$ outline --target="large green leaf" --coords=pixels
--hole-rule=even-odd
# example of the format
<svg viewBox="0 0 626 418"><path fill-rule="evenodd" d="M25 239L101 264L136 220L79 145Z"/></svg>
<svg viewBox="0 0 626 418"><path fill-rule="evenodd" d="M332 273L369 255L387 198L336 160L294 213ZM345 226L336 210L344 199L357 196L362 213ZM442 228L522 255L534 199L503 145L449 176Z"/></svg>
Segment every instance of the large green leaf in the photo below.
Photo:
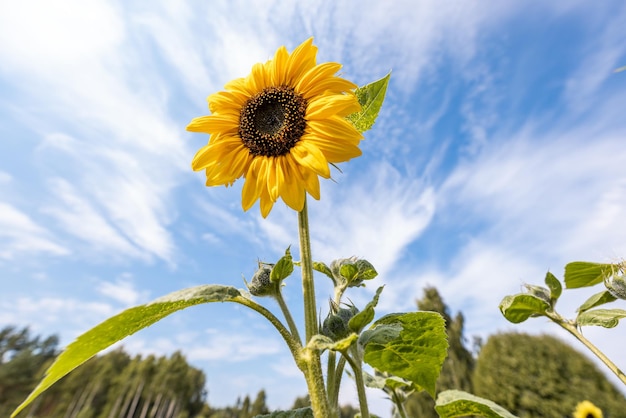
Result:
<svg viewBox="0 0 626 418"><path fill-rule="evenodd" d="M544 314L546 310L550 308L550 304L542 298L529 294L521 293L523 294L512 295L506 296L501 302L499 308L506 319L513 323L519 323L523 322L532 316L536 316Z"/></svg>
<svg viewBox="0 0 626 418"><path fill-rule="evenodd" d="M617 298L612 295L608 290L606 290L599 293L595 294L586 300L577 310L577 311L581 313L590 309L597 306L607 303L615 301Z"/></svg>
<svg viewBox="0 0 626 418"><path fill-rule="evenodd" d="M591 325L601 326L607 328L612 328L618 325L620 319L626 318L626 310L618 309L596 309L594 310L588 310L580 313L576 319L578 325L582 326Z"/></svg>
<svg viewBox="0 0 626 418"><path fill-rule="evenodd" d="M614 266L610 264L606 264L587 262L570 262L565 267L564 279L566 287L570 289L591 286L595 285L601 282L612 273Z"/></svg>
<svg viewBox="0 0 626 418"><path fill-rule="evenodd" d="M409 313L388 315L378 320L372 325L372 329L379 327L390 328L400 328L395 337L387 340L370 339L365 346L364 361L376 369L408 380L420 387L425 388L434 398L435 390L435 383L440 373L447 351L448 345L444 319L438 313L420 311Z"/></svg>
<svg viewBox="0 0 626 418"><path fill-rule="evenodd" d="M478 416L492 418L518 418L502 407L489 400L478 397L462 391L454 390L449 390L440 393L437 398L435 408L440 417L447 418L472 416Z"/></svg>
<svg viewBox="0 0 626 418"><path fill-rule="evenodd" d="M361 111L348 116L348 118L357 129L361 133L370 129L374 124L383 103L391 73L389 73L379 80L356 89L355 93L361 106Z"/></svg>
<svg viewBox="0 0 626 418"><path fill-rule="evenodd" d="M11 417L15 416L44 391L71 371L114 343L142 329L179 310L202 303L231 301L241 296L240 292L234 287L218 285L203 285L174 292L146 304L128 309L115 316L108 319L81 335L64 350L46 372L44 378L28 397L13 413Z"/></svg>

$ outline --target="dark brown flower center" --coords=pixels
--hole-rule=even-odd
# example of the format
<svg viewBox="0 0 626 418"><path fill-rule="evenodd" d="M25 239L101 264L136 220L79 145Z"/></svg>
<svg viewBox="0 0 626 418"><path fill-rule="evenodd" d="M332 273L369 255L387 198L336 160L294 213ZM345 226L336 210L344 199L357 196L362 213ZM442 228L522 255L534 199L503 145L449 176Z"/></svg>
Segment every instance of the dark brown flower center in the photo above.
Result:
<svg viewBox="0 0 626 418"><path fill-rule="evenodd" d="M244 144L254 156L278 156L286 154L300 139L304 133L306 126L305 118L308 101L295 92L293 88L285 86L267 88L251 98L242 106L239 125L239 134Z"/></svg>

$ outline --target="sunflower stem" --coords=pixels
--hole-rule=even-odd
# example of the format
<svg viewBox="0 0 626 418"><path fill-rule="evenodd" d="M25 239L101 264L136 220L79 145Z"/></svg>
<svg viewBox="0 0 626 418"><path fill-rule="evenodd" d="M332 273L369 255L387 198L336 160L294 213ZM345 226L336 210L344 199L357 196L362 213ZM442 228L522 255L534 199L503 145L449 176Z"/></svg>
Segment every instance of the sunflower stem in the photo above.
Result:
<svg viewBox="0 0 626 418"><path fill-rule="evenodd" d="M307 204L305 194L305 199L303 208L298 214L300 246L300 256L303 292L305 325L306 335L305 345L310 341L312 337L318 333L318 327L313 272ZM315 418L327 418L331 416L323 375L320 354L319 350L312 350L305 347L303 351L306 352L302 357L307 367L303 369Z"/></svg>
<svg viewBox="0 0 626 418"><path fill-rule="evenodd" d="M304 304L304 311L306 334L306 338L305 345L318 332L318 328L316 308L316 304L313 275L311 248L307 204L305 195L305 200L303 208L299 213L298 217L299 223L299 231L301 262L302 280Z"/></svg>

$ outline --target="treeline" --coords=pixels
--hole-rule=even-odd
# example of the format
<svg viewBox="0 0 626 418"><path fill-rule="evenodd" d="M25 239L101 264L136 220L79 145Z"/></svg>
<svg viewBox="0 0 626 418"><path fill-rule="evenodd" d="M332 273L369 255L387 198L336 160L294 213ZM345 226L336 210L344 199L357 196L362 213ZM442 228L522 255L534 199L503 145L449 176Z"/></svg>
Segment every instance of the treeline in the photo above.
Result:
<svg viewBox="0 0 626 418"><path fill-rule="evenodd" d="M571 417L574 409L579 402L587 399L602 409L604 418L626 418L626 398L587 357L558 339L547 335L537 336L519 333L502 333L493 335L483 344L477 340L471 350L463 334L464 320L461 312L452 317L449 309L435 288L425 288L423 297L417 301L417 309L440 312L446 321L449 345L448 355L437 383L437 392L449 389L463 390L496 402L520 418L556 418ZM410 395L406 404L408 417L439 418L434 409L434 400L424 392Z"/></svg>
<svg viewBox="0 0 626 418"><path fill-rule="evenodd" d="M90 418L137 417L146 418L183 417L195 417L205 408L206 398L205 388L206 378L201 370L191 367L179 351L169 357L141 356L132 357L120 349L93 358L54 385L41 396L20 416L38 417ZM42 377L44 371L58 353L56 336L43 340L39 337L31 337L27 329L18 330L13 327L6 327L0 333L0 416L8 416L18 404L22 402Z"/></svg>

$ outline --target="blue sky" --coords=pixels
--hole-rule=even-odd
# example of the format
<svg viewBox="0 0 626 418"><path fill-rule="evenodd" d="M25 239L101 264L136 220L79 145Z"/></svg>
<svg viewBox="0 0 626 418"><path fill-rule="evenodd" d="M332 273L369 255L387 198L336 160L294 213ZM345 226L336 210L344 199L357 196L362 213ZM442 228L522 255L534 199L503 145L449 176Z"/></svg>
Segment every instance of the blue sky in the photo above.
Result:
<svg viewBox="0 0 626 418"><path fill-rule="evenodd" d="M281 44L290 50L312 35L319 49L318 60L343 62L342 75L362 85L393 71L387 99L378 121L362 143L363 156L349 163L322 184L322 200L310 202L314 258L324 261L355 255L370 260L381 274L367 289L347 295L357 303L365 303L379 284L385 284L379 314L413 308L425 285L435 285L453 310L465 313L467 336L510 330L559 333L542 319L516 327L503 320L496 306L504 295L519 292L523 282L539 283L549 268L560 278L564 264L572 260L616 261L626 256L623 224L626 214L626 73L612 73L626 63L626 6L621 1L513 2L407 2L153 1L60 0L55 2L25 0L0 3L0 325L29 325L35 333L59 334L64 344L111 314L180 288L211 282L242 286L242 275L250 279L258 259L274 262L290 244L297 250L296 215L281 203L263 220L256 206L246 214L241 211L239 182L232 188L205 188L203 174L190 171L190 160L208 138L183 129L193 117L208 114L205 99L232 78L246 76L254 63L267 60ZM306 387L277 333L252 313L231 305L206 305L180 313L122 342L130 352L167 354L183 349L191 363L206 370L210 404L232 404L238 396L266 389L271 407L287 407ZM626 341L618 330L589 330L585 333L625 368L622 346ZM296 277L287 282L286 294L300 320L300 286ZM583 292L568 292L559 305L567 316L586 298ZM373 392L374 412L388 415L388 404ZM322 302L330 293L329 284L320 276L316 289ZM348 379L343 400L357 404Z"/></svg>

